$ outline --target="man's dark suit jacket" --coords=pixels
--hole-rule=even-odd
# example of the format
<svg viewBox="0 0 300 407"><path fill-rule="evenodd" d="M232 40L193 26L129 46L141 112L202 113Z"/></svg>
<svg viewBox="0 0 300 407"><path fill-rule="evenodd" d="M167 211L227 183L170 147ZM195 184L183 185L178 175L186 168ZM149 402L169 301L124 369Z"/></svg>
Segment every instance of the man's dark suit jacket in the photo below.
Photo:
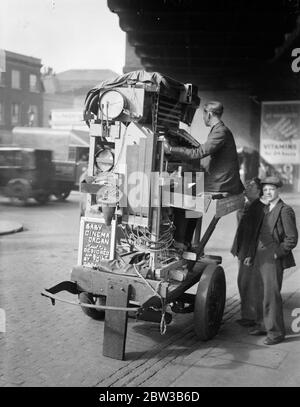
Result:
<svg viewBox="0 0 300 407"><path fill-rule="evenodd" d="M297 245L298 239L298 233L296 223L295 214L292 208L286 204L280 199L272 210L272 233L273 239L276 244L275 252L281 263L283 269L289 268L295 265L295 260L291 250ZM253 262L256 252L261 224L264 215L263 206L259 199L254 201L244 213L239 224L231 252L235 256L237 256L242 262L247 257L251 257Z"/></svg>
<svg viewBox="0 0 300 407"><path fill-rule="evenodd" d="M264 210L265 206L258 198L251 203L245 205L235 236L231 252L235 256L237 256L240 261L244 261L245 257L251 257L253 261L255 255L258 239L259 232L264 215Z"/></svg>
<svg viewBox="0 0 300 407"><path fill-rule="evenodd" d="M239 170L239 164L235 141L231 132L224 124L221 120L220 122L213 126L208 136L207 141L198 148L172 147L172 154L174 154L185 161L200 159L210 155L210 160L207 167L205 170L205 190L212 192L227 192L233 194L240 194L244 189L243 185L240 179Z"/></svg>
<svg viewBox="0 0 300 407"><path fill-rule="evenodd" d="M274 240L277 244L277 249L276 247L275 252L280 260L283 268L284 269L295 266L295 262L294 257L292 253L292 249L296 247L298 240L298 233L296 224L296 220L294 211L291 207L287 205L280 199L273 209L272 224L272 228L273 232L272 235Z"/></svg>

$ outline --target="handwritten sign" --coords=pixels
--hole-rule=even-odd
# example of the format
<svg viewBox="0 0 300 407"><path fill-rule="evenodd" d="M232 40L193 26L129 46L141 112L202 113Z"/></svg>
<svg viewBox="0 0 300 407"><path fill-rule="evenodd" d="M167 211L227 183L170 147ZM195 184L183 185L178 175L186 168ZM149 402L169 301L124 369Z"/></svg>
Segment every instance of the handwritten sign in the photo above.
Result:
<svg viewBox="0 0 300 407"><path fill-rule="evenodd" d="M85 217L81 218L80 233L79 245L78 260L78 264L91 267L100 265L101 260L111 260L114 258L115 240L116 223L113 219L110 226L105 225L102 219Z"/></svg>

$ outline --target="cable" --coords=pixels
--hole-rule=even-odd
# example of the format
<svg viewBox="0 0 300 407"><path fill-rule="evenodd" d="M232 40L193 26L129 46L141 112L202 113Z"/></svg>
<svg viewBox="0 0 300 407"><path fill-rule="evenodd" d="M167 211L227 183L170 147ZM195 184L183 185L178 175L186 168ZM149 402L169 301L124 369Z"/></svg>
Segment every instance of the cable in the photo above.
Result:
<svg viewBox="0 0 300 407"><path fill-rule="evenodd" d="M166 299L161 296L158 291L159 288L161 283L157 286L156 291L152 286L139 272L135 264L133 264L134 269L137 274L142 280L150 289L154 294L154 295L159 297L161 301L162 311L162 315L160 323L160 331L161 335L164 335L166 332L166 327L167 327L165 318L166 306Z"/></svg>
<svg viewBox="0 0 300 407"><path fill-rule="evenodd" d="M132 226L126 225L123 231L128 241L135 247L142 251L153 252L160 252L170 247L173 242L173 235L175 228L172 222L168 221L169 223L168 228L162 233L161 233L159 238L148 230L147 228L138 226L134 228Z"/></svg>

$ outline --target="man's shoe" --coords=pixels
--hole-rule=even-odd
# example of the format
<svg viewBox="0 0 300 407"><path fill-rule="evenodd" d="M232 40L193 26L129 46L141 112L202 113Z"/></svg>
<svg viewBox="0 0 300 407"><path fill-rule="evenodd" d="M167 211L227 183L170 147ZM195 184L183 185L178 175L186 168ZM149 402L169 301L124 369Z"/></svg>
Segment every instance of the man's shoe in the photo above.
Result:
<svg viewBox="0 0 300 407"><path fill-rule="evenodd" d="M272 338L267 337L264 341L263 343L266 345L274 345L279 343L283 341L284 340L284 336L278 336L280 337Z"/></svg>
<svg viewBox="0 0 300 407"><path fill-rule="evenodd" d="M266 335L267 333L267 332L261 329L254 329L250 331L249 334L255 336L259 336Z"/></svg>
<svg viewBox="0 0 300 407"><path fill-rule="evenodd" d="M256 325L255 322L255 321L243 318L241 319L239 319L234 322L238 323L240 326L247 327L254 327Z"/></svg>

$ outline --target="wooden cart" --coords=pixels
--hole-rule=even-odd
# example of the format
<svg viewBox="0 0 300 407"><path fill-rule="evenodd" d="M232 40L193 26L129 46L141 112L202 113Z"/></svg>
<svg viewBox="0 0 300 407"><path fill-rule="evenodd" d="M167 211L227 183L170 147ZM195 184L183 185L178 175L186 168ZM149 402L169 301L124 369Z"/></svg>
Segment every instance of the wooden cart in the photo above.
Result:
<svg viewBox="0 0 300 407"><path fill-rule="evenodd" d="M195 331L200 340L208 340L215 336L221 324L226 296L225 274L221 265L222 259L218 256L206 256L204 250L220 218L242 207L244 202L243 195L231 196L227 194L211 193L189 188L180 190L182 173L173 171L178 163L170 163L164 155L163 142L166 135L173 135L174 142L195 145L195 141L179 129L179 121L189 124L200 101L194 86L183 84L157 74L148 74L140 71L125 75L109 83L104 83L91 91L87 98L86 111L90 127L90 146L88 176L81 185L81 191L86 194L86 206L85 215L81 220L78 257L78 264L73 268L70 279L42 292L44 296L49 297L52 301L59 300L79 305L88 316L97 319L104 319L103 355L117 359L124 360L128 317L133 315L136 319L159 322L161 333L165 332L167 324L171 322L172 316L166 309L181 313L193 312ZM172 207L180 208L186 211L186 215L198 217L194 240L193 251L177 254L168 250L172 240L172 223L168 217ZM78 296L79 302L64 301L56 294L64 290ZM202 219L210 213L212 217L205 233L201 233ZM198 282L196 295L186 292ZM204 182L201 172L195 184ZM139 183L131 181L137 173L139 177ZM125 232L126 239L120 239L120 232Z"/></svg>

